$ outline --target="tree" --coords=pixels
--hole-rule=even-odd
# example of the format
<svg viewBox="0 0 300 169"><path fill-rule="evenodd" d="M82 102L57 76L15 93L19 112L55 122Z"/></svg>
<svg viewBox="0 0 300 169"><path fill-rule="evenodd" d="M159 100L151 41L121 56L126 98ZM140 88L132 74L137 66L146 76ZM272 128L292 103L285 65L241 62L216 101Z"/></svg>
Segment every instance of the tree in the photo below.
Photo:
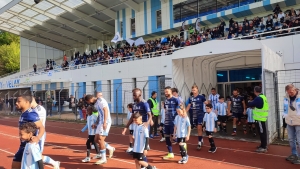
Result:
<svg viewBox="0 0 300 169"><path fill-rule="evenodd" d="M12 34L8 32L0 31L0 75L7 74L5 73L10 73L14 71L16 71L20 69L20 40L19 36Z"/></svg>
<svg viewBox="0 0 300 169"><path fill-rule="evenodd" d="M4 45L0 46L0 62L1 60L0 72L4 74L19 70L20 68L20 43L16 42L12 42L8 45Z"/></svg>

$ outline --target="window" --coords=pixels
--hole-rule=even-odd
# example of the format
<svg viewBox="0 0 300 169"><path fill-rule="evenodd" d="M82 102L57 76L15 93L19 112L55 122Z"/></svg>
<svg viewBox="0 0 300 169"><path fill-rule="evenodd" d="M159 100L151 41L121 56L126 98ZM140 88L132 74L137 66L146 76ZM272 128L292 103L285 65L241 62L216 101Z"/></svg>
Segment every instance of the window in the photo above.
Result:
<svg viewBox="0 0 300 169"><path fill-rule="evenodd" d="M157 28L161 28L162 26L162 22L161 18L162 20L161 15L161 10L157 10L159 11L156 11L156 15L157 21L156 26L157 24Z"/></svg>
<svg viewBox="0 0 300 169"><path fill-rule="evenodd" d="M120 22L120 35L123 36L123 22Z"/></svg>
<svg viewBox="0 0 300 169"><path fill-rule="evenodd" d="M220 82L218 83L223 82L228 82L228 72L226 71L217 71L217 82Z"/></svg>
<svg viewBox="0 0 300 169"><path fill-rule="evenodd" d="M229 77L231 78L229 78L231 82L236 81L254 81L261 80L262 69L260 68L249 68L251 69L247 69L231 70L229 72Z"/></svg>
<svg viewBox="0 0 300 169"><path fill-rule="evenodd" d="M135 18L131 18L131 35L135 35Z"/></svg>

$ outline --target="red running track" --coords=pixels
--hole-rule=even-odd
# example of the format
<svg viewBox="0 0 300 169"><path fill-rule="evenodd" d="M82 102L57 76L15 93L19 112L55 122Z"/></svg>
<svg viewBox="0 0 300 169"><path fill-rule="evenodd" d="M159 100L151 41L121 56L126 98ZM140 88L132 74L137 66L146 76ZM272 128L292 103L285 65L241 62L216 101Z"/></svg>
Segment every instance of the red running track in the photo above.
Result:
<svg viewBox="0 0 300 169"><path fill-rule="evenodd" d="M300 167L285 161L285 157L291 153L289 147L272 145L269 146L269 152L265 154L260 154L253 152L258 143L253 143L230 140L214 139L218 148L217 152L213 154L207 152L209 148L208 139L205 137L205 145L200 151L196 150L197 137L191 137L188 143L188 148L189 160L187 164L176 164L180 157L178 153L179 149L177 145L172 146L176 156L173 160L163 160L162 157L167 153L165 143L159 143L159 138L149 140L151 148L147 156L150 164L154 165L160 169L168 169L166 168L178 169L183 167L191 169L196 168L232 169L245 168L267 168L265 169L284 168L295 169ZM47 155L56 160L61 161L61 168L70 169L82 169L86 168L95 169L103 168L108 169L126 169L135 168L134 163L131 156L124 153L128 146L128 136L121 135L122 128L112 127L107 140L116 150L112 159L108 159L108 163L100 166L95 166L92 162L88 163L81 163L81 160L85 158L86 152L85 144L88 133L79 133L83 126L83 124L56 122L48 121L46 125L47 136L45 146L44 155ZM0 169L9 169L11 165L12 157L17 150L19 145L17 122L18 118L0 118ZM47 168L52 168L48 166Z"/></svg>

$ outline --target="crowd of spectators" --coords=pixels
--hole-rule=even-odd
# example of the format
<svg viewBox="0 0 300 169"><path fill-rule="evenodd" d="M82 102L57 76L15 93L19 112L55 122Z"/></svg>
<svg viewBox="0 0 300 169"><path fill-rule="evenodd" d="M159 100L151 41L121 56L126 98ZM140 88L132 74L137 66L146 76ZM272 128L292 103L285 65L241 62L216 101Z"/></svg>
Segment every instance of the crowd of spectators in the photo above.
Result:
<svg viewBox="0 0 300 169"><path fill-rule="evenodd" d="M85 53L81 54L78 52L71 56L71 62L69 63L66 55L65 54L61 68L67 68L71 65L89 64L88 65L97 63L104 64L110 64L128 61L145 57L153 57L172 54L175 48L189 46L208 41L218 39L218 40L229 39L239 37L244 37L241 39L248 39L271 36L274 35L286 34L295 31L300 31L300 27L294 30L283 30L288 28L300 26L300 19L299 12L293 9L283 12L278 4L273 11L273 13L266 17L256 17L252 19L248 19L245 17L243 21L239 23L232 18L229 21L227 29L225 21L221 19L220 24L216 27L202 29L198 32L191 24L187 31L189 36L185 38L184 30L181 28L178 35L174 35L166 37L166 40L162 43L161 39L157 39L145 41L145 45L134 46L127 43L121 44L120 42L115 48L111 46L110 47L104 46L104 50L91 51L89 54ZM267 34L261 35L257 34L264 32ZM272 32L270 31L281 30L283 31Z"/></svg>

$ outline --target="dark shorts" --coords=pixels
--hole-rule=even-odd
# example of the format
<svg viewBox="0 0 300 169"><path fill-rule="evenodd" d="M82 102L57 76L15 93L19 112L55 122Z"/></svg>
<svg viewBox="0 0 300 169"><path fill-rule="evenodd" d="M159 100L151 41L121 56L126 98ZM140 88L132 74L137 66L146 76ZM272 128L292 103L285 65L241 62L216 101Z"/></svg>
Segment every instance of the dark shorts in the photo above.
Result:
<svg viewBox="0 0 300 169"><path fill-rule="evenodd" d="M180 143L185 143L185 138L177 138L177 142Z"/></svg>
<svg viewBox="0 0 300 169"><path fill-rule="evenodd" d="M210 136L208 135L213 136L213 132L207 131L206 130L206 135L208 136Z"/></svg>
<svg viewBox="0 0 300 169"><path fill-rule="evenodd" d="M204 113L200 113L202 114L198 114L196 119L194 119L194 125L202 125L203 123Z"/></svg>
<svg viewBox="0 0 300 169"><path fill-rule="evenodd" d="M219 115L218 117L218 121L222 123L226 123L227 121L227 116L226 115L224 116Z"/></svg>
<svg viewBox="0 0 300 169"><path fill-rule="evenodd" d="M173 134L174 130L174 125L164 125L164 133L165 135L169 135L169 136Z"/></svg>
<svg viewBox="0 0 300 169"><path fill-rule="evenodd" d="M248 122L248 126L249 125L255 124L255 122Z"/></svg>
<svg viewBox="0 0 300 169"><path fill-rule="evenodd" d="M13 161L19 162L23 162L22 161L23 154L25 147L20 146L17 152L14 156Z"/></svg>
<svg viewBox="0 0 300 169"><path fill-rule="evenodd" d="M233 111L232 116L232 118L242 119L241 118L243 114L244 113L234 113Z"/></svg>
<svg viewBox="0 0 300 169"><path fill-rule="evenodd" d="M243 119L247 120L248 119L248 115L246 115L242 114L241 117L241 119Z"/></svg>
<svg viewBox="0 0 300 169"><path fill-rule="evenodd" d="M131 135L133 135L134 130L130 130L129 133Z"/></svg>
<svg viewBox="0 0 300 169"><path fill-rule="evenodd" d="M143 161L145 156L143 153L139 153L133 152L132 156L133 154L133 159L135 159L139 161Z"/></svg>

